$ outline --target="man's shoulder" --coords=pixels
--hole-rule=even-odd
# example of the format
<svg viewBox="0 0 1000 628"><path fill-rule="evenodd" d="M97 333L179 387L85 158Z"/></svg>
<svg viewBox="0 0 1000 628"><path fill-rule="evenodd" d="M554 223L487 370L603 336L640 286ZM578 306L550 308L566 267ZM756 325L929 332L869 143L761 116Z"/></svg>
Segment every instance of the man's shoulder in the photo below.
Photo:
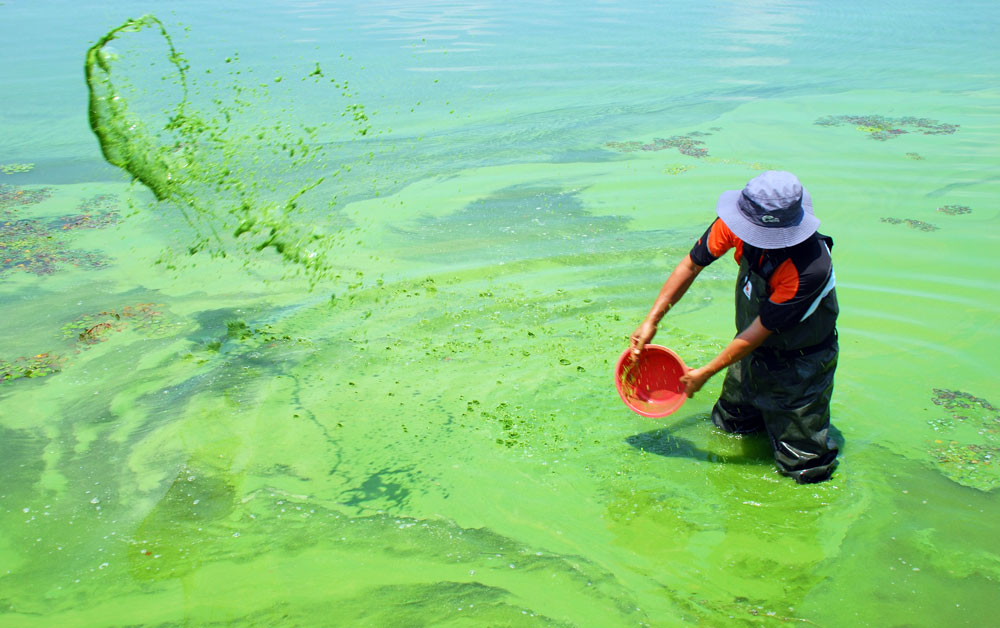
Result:
<svg viewBox="0 0 1000 628"><path fill-rule="evenodd" d="M833 243L832 238L824 235L817 232L799 244L784 249L786 255L796 261L797 265L799 261L808 262L815 260L825 261L827 263L832 263L831 251Z"/></svg>
<svg viewBox="0 0 1000 628"><path fill-rule="evenodd" d="M833 265L828 238L817 233L798 245L790 248L788 257L794 265L802 282L809 284L825 284L832 270Z"/></svg>

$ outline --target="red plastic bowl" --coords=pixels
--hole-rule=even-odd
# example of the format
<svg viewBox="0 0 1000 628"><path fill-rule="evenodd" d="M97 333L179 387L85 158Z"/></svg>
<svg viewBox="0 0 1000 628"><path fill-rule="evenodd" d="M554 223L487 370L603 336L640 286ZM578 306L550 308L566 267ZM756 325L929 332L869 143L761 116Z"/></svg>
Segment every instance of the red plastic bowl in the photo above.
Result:
<svg viewBox="0 0 1000 628"><path fill-rule="evenodd" d="M660 418L670 415L681 407L687 398L680 378L687 370L681 358L671 350L659 345L647 344L636 362L632 359L630 347L624 351L618 361L615 373L615 381L618 392L625 404L633 411L643 416L654 418Z"/></svg>

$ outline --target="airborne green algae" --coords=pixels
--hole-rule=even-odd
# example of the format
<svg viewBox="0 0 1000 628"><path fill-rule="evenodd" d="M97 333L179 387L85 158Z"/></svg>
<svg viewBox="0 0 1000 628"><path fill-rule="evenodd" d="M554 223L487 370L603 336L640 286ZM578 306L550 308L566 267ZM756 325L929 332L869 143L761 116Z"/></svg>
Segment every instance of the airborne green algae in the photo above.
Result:
<svg viewBox="0 0 1000 628"><path fill-rule="evenodd" d="M331 225L328 215L336 205L336 194L323 182L340 174L322 143L367 135L371 128L364 108L345 84L325 80L318 66L307 78L333 102L344 102L345 128L332 129L330 119L311 124L267 119L257 111L269 101L269 87L264 83L248 86L239 81L240 70L229 71L233 82L223 89L231 93L203 96L188 74L192 68L178 50L162 22L150 14L113 28L87 51L84 68L89 92L89 122L107 162L122 169L151 191L162 208L179 210L193 230L194 239L185 246L191 254L204 250L218 256L237 255L250 265L262 250L273 250L297 272L304 272L313 283L334 273L333 247L344 244L340 232L319 227L316 217ZM152 69L142 64L152 56L148 50L160 50L160 58L153 57ZM238 65L238 54L226 59L226 64ZM133 59L124 47L138 47ZM161 86L149 84L158 73Z"/></svg>

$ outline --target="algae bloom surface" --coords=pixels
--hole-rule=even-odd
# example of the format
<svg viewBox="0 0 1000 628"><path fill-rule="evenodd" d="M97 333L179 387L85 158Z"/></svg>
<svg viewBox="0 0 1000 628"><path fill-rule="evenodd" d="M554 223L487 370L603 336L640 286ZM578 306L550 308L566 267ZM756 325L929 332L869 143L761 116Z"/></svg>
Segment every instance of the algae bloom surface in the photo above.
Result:
<svg viewBox="0 0 1000 628"><path fill-rule="evenodd" d="M862 3L771 2L654 6L638 3L247 3L234 7L111 3L0 4L4 59L0 122L0 626L981 626L997 615L1000 465L998 245L998 84L995 3L910 3L905 11ZM631 414L616 394L612 367L669 272L713 219L717 196L768 169L793 170L810 190L824 231L836 240L841 353L832 412L843 460L832 481L804 488L776 474L766 438L722 435L707 420L721 377L665 420ZM700 366L732 338L734 263L723 258L707 269L662 324L656 340Z"/></svg>

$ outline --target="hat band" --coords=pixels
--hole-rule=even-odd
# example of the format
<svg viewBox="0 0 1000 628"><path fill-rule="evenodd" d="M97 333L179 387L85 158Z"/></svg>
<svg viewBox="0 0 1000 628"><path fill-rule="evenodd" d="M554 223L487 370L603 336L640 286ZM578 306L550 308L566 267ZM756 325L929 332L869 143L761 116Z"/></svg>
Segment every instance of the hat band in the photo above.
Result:
<svg viewBox="0 0 1000 628"><path fill-rule="evenodd" d="M770 210L762 206L749 197L744 190L738 200L737 204L740 211L748 221L759 226L769 228L794 226L800 224L803 216L802 199L801 195L790 205L780 209Z"/></svg>

